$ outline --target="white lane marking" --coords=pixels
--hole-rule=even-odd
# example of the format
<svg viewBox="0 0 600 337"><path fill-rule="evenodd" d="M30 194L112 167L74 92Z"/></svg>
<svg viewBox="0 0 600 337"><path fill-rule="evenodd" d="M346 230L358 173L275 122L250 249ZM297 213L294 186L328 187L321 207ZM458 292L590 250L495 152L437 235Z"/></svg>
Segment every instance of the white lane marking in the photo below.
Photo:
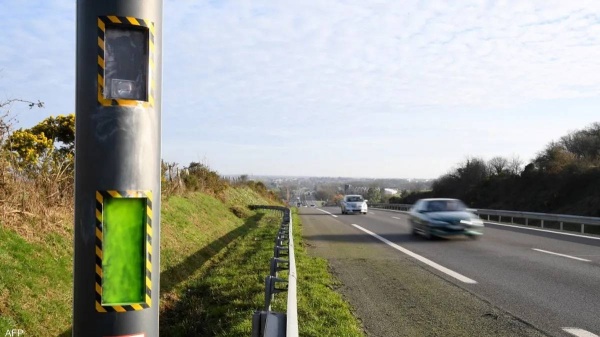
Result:
<svg viewBox="0 0 600 337"><path fill-rule="evenodd" d="M579 328L567 327L563 327L562 329L566 332L578 337L600 337L600 336L597 335L588 331Z"/></svg>
<svg viewBox="0 0 600 337"><path fill-rule="evenodd" d="M564 257L573 259L587 262L591 262L591 260L589 260L572 256L558 253L553 252L535 248L532 248L533 250L549 254L551 254Z"/></svg>
<svg viewBox="0 0 600 337"><path fill-rule="evenodd" d="M436 269L440 271L465 283L474 284L478 282L451 270L436 263L407 249L400 246L362 227L355 224L351 224L356 228L366 233L371 235L390 246Z"/></svg>
<svg viewBox="0 0 600 337"><path fill-rule="evenodd" d="M322 212L326 213L332 216L333 217L338 217L338 216L331 213L327 211L317 208L317 210L321 211Z"/></svg>
<svg viewBox="0 0 600 337"><path fill-rule="evenodd" d="M561 232L549 230L533 228L523 226L515 225L504 224L487 221L483 219L482 220L483 222L495 225L510 227L525 229L530 230L546 232L551 233L578 237L597 240L600 240L600 237L596 237L583 235L568 233Z"/></svg>
<svg viewBox="0 0 600 337"><path fill-rule="evenodd" d="M391 217L395 219L401 220L401 218L397 217Z"/></svg>

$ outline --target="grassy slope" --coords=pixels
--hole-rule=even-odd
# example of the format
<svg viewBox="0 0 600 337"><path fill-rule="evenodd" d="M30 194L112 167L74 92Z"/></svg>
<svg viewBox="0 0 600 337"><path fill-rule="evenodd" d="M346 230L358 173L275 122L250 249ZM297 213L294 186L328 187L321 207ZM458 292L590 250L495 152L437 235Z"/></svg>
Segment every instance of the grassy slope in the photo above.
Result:
<svg viewBox="0 0 600 337"><path fill-rule="evenodd" d="M72 267L73 255L72 230L61 230L59 234L51 232L25 239L14 231L0 225L0 331L22 328L30 336L47 336L68 335L72 318ZM231 212L230 207L240 208L239 213L244 213L243 205L254 203L269 203L248 188L231 188L225 192L224 203L213 197L199 193L192 194L187 197L174 197L162 202L161 237L161 294L166 305L173 300L176 289L188 278L193 277L207 260L231 241L236 235L235 229L245 222ZM23 224L23 228L35 228L41 224ZM247 210L246 217L251 214ZM71 214L64 217L69 219Z"/></svg>
<svg viewBox="0 0 600 337"><path fill-rule="evenodd" d="M51 234L47 235L48 242L45 246L40 243L29 243L11 230L0 228L0 331L5 332L9 329L24 329L26 334L33 336L43 336L56 335L69 326L71 318L72 270L72 242L67 238Z"/></svg>
<svg viewBox="0 0 600 337"><path fill-rule="evenodd" d="M274 214L254 214L243 206L250 204L265 204L270 203L248 188L229 188L221 200L201 193L192 194L186 197L174 196L162 202L161 238L161 335L185 335L190 331L201 331L208 336L228 336L249 335L252 313L263 304L264 278L268 273L268 263L272 253L273 239L281 217ZM32 336L70 336L72 285L72 231L45 234L36 240L26 240L12 230L0 226L0 331L19 328ZM307 257L301 243L301 226L296 231L299 284L299 309L301 336L361 336L360 327L341 298L331 290L335 284L328 274L325 261ZM282 309L284 296L278 296L273 309ZM198 330L198 323L211 330Z"/></svg>
<svg viewBox="0 0 600 337"><path fill-rule="evenodd" d="M185 198L177 196L172 197L162 205L161 234L161 295L167 298L172 295L171 291L181 288L183 281L198 274L202 265L236 237L240 232L235 230L243 224L244 220L234 215L230 208L241 208L240 215L246 217L252 214L248 211L244 212L244 206L250 204L269 203L248 188L232 189L227 190L224 197L225 203L213 197L198 193Z"/></svg>
<svg viewBox="0 0 600 337"><path fill-rule="evenodd" d="M163 205L161 256L161 330L164 322L162 313L170 312L177 305L191 280L202 277L211 266L219 260L215 256L224 251L228 245L256 226L252 213L243 206L250 204L268 204L268 202L249 189L245 188L227 190L224 197L225 203L204 194L196 194L192 198L172 197L167 204Z"/></svg>

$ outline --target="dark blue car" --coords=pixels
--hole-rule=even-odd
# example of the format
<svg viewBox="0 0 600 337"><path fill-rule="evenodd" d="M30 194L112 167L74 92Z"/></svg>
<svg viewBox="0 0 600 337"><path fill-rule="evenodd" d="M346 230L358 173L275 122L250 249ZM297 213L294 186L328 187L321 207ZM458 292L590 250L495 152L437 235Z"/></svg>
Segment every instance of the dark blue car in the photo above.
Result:
<svg viewBox="0 0 600 337"><path fill-rule="evenodd" d="M476 238L482 235L484 225L478 216L468 210L464 203L457 199L441 198L419 199L409 211L411 225L413 234L421 234L427 238L438 237L447 237L459 235L465 235L471 238Z"/></svg>

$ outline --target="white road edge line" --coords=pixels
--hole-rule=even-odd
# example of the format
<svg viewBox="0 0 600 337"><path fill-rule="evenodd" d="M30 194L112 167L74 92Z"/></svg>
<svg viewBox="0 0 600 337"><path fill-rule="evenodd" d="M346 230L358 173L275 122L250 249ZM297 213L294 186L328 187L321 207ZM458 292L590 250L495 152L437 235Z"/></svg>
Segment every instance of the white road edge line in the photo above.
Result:
<svg viewBox="0 0 600 337"><path fill-rule="evenodd" d="M535 248L532 248L532 250L533 250L549 254L560 256L568 258L586 262L591 262L593 261L589 260L572 256L558 253L553 252Z"/></svg>
<svg viewBox="0 0 600 337"><path fill-rule="evenodd" d="M401 220L401 218L397 217L391 217L395 219Z"/></svg>
<svg viewBox="0 0 600 337"><path fill-rule="evenodd" d="M588 331L579 328L567 327L563 327L562 329L566 332L578 337L600 337L600 336L597 335Z"/></svg>
<svg viewBox="0 0 600 337"><path fill-rule="evenodd" d="M399 213L403 213L405 214L409 212L405 211L393 210L388 209L374 208L375 209L379 210L377 211L392 212Z"/></svg>
<svg viewBox="0 0 600 337"><path fill-rule="evenodd" d="M470 284L477 284L477 281L471 279L451 270L436 263L407 249L400 246L356 224L351 224L356 228L376 238L399 251L416 259L452 277L453 277L462 282Z"/></svg>
<svg viewBox="0 0 600 337"><path fill-rule="evenodd" d="M338 216L331 213L327 211L323 210L319 208L316 209L322 212L326 213L332 216L333 217L338 217Z"/></svg>
<svg viewBox="0 0 600 337"><path fill-rule="evenodd" d="M503 224L489 221L482 219L483 222L486 223L494 225L510 227L525 229L530 230L546 232L551 233L578 237L597 240L600 240L600 237L589 236L570 233L567 233L549 230L533 228L528 227L524 226L515 225Z"/></svg>

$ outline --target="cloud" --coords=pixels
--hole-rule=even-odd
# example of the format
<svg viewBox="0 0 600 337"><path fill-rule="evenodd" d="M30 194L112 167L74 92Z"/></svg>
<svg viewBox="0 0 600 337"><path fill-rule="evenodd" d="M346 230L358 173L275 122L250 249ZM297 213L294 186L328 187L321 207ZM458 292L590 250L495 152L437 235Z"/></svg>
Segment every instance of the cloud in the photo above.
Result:
<svg viewBox="0 0 600 337"><path fill-rule="evenodd" d="M352 108L385 103L391 108L398 106L488 106L539 99L596 96L598 80L589 69L599 67L598 23L589 19L589 14L576 7L561 10L556 16L544 15L542 9L526 7L514 14L510 6L489 8L473 5L441 6L442 2L423 8L419 4L387 3L376 6L362 2L351 3L333 2L317 7L283 2L270 5L270 11L261 10L265 5L213 8L202 13L186 32L179 32L170 43L171 64L187 64L195 68L192 72L169 73L168 77L189 76L185 80L196 84L188 94L221 101L250 101L267 108L285 103L318 102L335 104L352 114Z"/></svg>

